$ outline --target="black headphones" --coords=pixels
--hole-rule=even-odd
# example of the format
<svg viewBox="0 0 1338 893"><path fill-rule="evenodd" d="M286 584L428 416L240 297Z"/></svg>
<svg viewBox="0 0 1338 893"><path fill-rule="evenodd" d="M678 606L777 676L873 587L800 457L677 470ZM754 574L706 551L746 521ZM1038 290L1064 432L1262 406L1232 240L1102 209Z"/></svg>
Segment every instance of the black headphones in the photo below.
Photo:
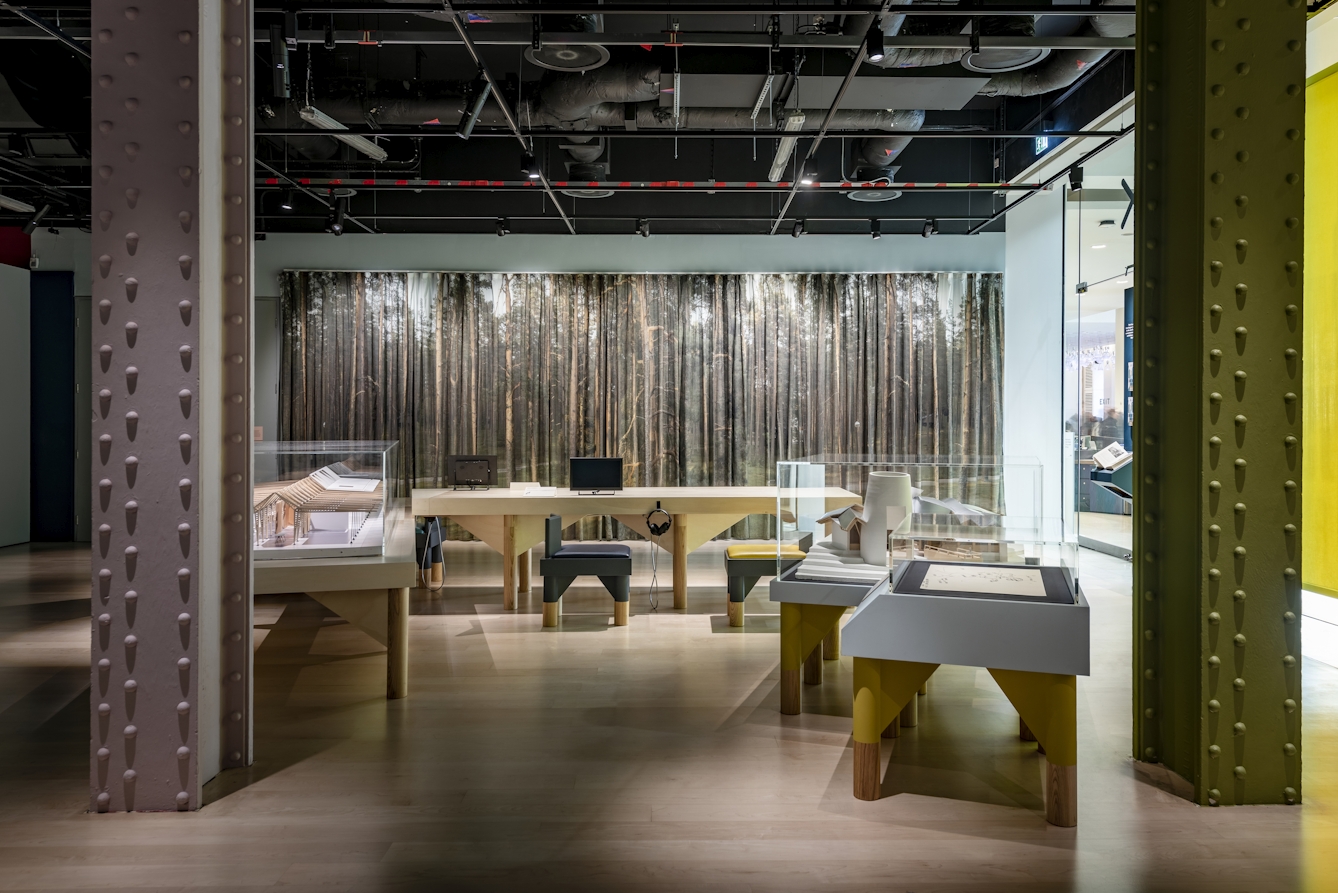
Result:
<svg viewBox="0 0 1338 893"><path fill-rule="evenodd" d="M657 501L657 507L650 512L644 517L649 531L652 535L658 537L663 535L671 529L672 525L672 518L666 511L661 508ZM663 520L657 522L655 519L657 515L662 516Z"/></svg>

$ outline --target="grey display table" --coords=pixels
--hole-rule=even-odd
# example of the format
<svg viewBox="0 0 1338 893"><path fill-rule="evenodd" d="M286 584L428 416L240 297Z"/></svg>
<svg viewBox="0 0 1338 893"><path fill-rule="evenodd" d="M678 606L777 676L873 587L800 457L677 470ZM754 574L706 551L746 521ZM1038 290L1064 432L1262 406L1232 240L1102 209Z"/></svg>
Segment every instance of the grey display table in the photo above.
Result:
<svg viewBox="0 0 1338 893"><path fill-rule="evenodd" d="M854 793L858 799L877 800L881 792L880 738L940 664L955 664L988 668L1046 754L1045 799L1047 821L1060 826L1076 826L1076 675L1090 675L1088 606L1081 592L1061 568L958 564L913 560L898 567L892 586L862 601L846 625L844 649L854 658ZM1023 589L1022 579L1032 579L1033 594L945 589L941 580L951 580L960 568L975 574L1002 574L999 582Z"/></svg>

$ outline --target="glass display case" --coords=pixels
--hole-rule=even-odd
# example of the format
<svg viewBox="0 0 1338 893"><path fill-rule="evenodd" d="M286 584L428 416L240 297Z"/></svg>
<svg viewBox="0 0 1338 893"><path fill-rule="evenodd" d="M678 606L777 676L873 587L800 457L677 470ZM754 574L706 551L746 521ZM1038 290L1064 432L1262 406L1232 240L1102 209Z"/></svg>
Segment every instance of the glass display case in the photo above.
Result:
<svg viewBox="0 0 1338 893"><path fill-rule="evenodd" d="M381 556L401 513L393 510L398 496L399 448L398 441L340 441L306 442L255 442L254 449L253 556L255 560Z"/></svg>
<svg viewBox="0 0 1338 893"><path fill-rule="evenodd" d="M1066 537L1057 499L1047 506L1040 463L1034 459L908 458L856 456L821 456L777 463L779 549L811 536L814 544L805 562L787 572L793 578L837 582L885 579L912 561L1051 567L1061 569L1070 587L1077 587L1077 537Z"/></svg>

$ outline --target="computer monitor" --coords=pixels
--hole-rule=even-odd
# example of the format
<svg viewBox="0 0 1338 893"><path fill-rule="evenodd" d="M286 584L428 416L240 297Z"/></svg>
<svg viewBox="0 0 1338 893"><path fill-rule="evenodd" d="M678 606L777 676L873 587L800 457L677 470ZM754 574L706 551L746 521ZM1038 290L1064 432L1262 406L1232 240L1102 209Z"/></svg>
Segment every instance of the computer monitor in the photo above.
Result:
<svg viewBox="0 0 1338 893"><path fill-rule="evenodd" d="M472 489L480 487L496 486L497 480L497 457L493 455L455 455L447 457L447 480L452 487L457 489L464 488Z"/></svg>
<svg viewBox="0 0 1338 893"><path fill-rule="evenodd" d="M573 457L570 461L570 489L579 492L603 492L622 490L623 458L579 458Z"/></svg>

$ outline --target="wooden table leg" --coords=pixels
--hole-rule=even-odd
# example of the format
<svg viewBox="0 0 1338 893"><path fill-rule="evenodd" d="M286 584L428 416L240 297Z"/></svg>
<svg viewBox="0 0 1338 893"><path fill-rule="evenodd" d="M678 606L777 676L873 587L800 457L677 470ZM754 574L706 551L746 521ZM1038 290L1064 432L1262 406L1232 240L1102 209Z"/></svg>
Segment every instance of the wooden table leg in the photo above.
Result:
<svg viewBox="0 0 1338 893"><path fill-rule="evenodd" d="M532 566L530 550L525 550L517 554L517 566L518 588L520 594L528 594L531 590L531 570Z"/></svg>
<svg viewBox="0 0 1338 893"><path fill-rule="evenodd" d="M553 602L543 602L542 626L546 628L553 628L558 626L561 613L561 600Z"/></svg>
<svg viewBox="0 0 1338 893"><path fill-rule="evenodd" d="M677 610L687 609L687 561L688 549L687 545L688 521L686 515L672 515L673 551L673 607Z"/></svg>
<svg viewBox="0 0 1338 893"><path fill-rule="evenodd" d="M503 516L503 531L502 535L503 543L502 559L503 565L503 610L516 610L516 582L517 560L515 546L514 516Z"/></svg>
<svg viewBox="0 0 1338 893"><path fill-rule="evenodd" d="M630 608L630 602L614 602L614 626L623 627L628 626L629 622Z"/></svg>
<svg viewBox="0 0 1338 893"><path fill-rule="evenodd" d="M856 657L853 661L853 735L854 739L853 792L856 798L864 800L878 800L881 794L880 740L884 737L895 737L898 733L902 710L907 703L913 703L919 686L935 670L937 665Z"/></svg>
<svg viewBox="0 0 1338 893"><path fill-rule="evenodd" d="M805 685L821 685L823 672L822 651L822 645L816 645L805 659L803 667L803 680Z"/></svg>
<svg viewBox="0 0 1338 893"><path fill-rule="evenodd" d="M896 714L888 721L884 721L882 706L883 695L880 668L881 661L856 657L854 661L853 729L854 733L853 774L853 794L858 799L869 801L878 800L881 795L881 738L896 727Z"/></svg>
<svg viewBox="0 0 1338 893"><path fill-rule="evenodd" d="M745 603L727 600L727 614L730 627L741 627L745 626Z"/></svg>
<svg viewBox="0 0 1338 893"><path fill-rule="evenodd" d="M1062 827L1074 827L1077 823L1077 792L1076 677L1070 675L991 669L989 671L1023 719L1018 731L1025 729L1035 736L1038 752L1046 756L1044 801L1047 822Z"/></svg>
<svg viewBox="0 0 1338 893"><path fill-rule="evenodd" d="M1047 822L1060 827L1073 827L1077 825L1077 786L1076 765L1059 765L1051 763L1047 758L1044 789Z"/></svg>
<svg viewBox="0 0 1338 893"><path fill-rule="evenodd" d="M822 643L822 656L824 660L838 660L840 657L840 643L841 631L840 618L824 639Z"/></svg>
<svg viewBox="0 0 1338 893"><path fill-rule="evenodd" d="M408 683L409 588L393 588L387 590L388 649L387 656L387 699L400 699L408 696Z"/></svg>

